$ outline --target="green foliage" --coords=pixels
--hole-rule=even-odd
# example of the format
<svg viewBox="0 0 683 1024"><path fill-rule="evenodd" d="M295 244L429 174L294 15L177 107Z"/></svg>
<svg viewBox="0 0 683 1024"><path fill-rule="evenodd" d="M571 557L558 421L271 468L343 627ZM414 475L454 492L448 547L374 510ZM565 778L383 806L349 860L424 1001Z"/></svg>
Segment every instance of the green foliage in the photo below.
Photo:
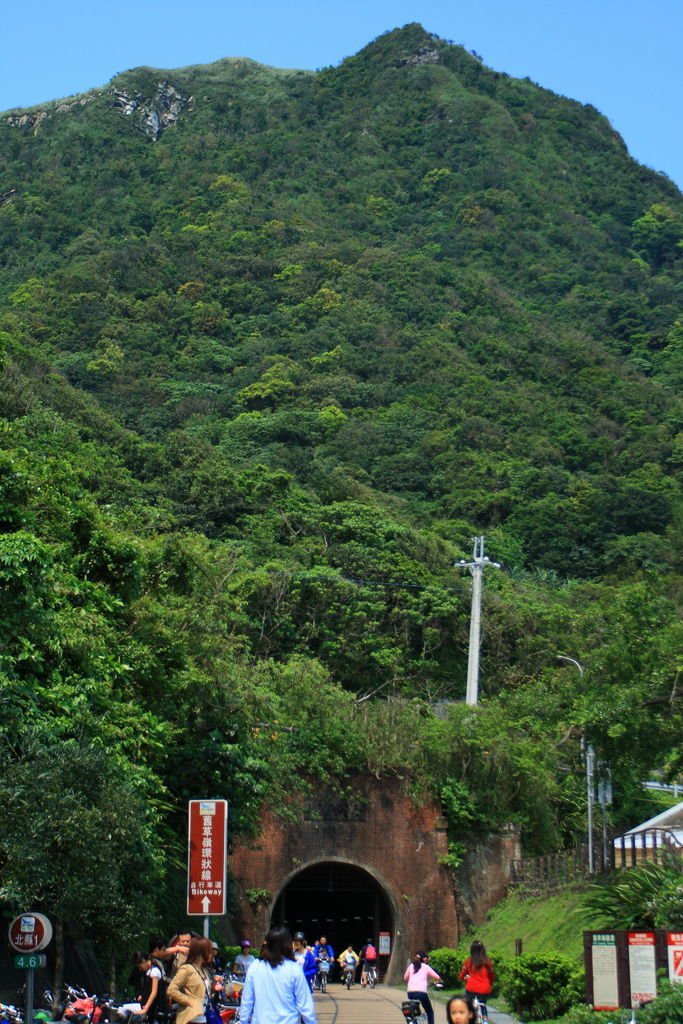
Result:
<svg viewBox="0 0 683 1024"><path fill-rule="evenodd" d="M656 999L643 1008L638 1014L638 1019L647 1024L683 1024L683 987L679 984L671 984L668 980L659 979L658 984L659 993ZM611 1011L594 1011L590 1006L573 1006L561 1019L562 1024L611 1024L628 1024L633 1015L631 1010L624 1009Z"/></svg>
<svg viewBox="0 0 683 1024"><path fill-rule="evenodd" d="M585 886L576 886L540 896L521 896L513 890L489 912L485 921L478 925L475 931L462 939L459 948L464 957L468 952L471 941L476 938L483 941L498 973L499 964L506 962L515 952L517 939L521 940L523 951L530 954L552 952L563 953L578 962L583 954L583 930L598 930L607 927L604 917L587 909L588 895Z"/></svg>
<svg viewBox="0 0 683 1024"><path fill-rule="evenodd" d="M658 983L658 997L644 1009L640 1018L647 1024L683 1024L683 987L677 983L672 984L667 980L660 979Z"/></svg>
<svg viewBox="0 0 683 1024"><path fill-rule="evenodd" d="M602 1024L627 1024L632 1018L632 1011L626 1009L606 1011L596 1011L586 1004L571 1007L567 1012L558 1019L564 1024Z"/></svg>
<svg viewBox="0 0 683 1024"><path fill-rule="evenodd" d="M138 934L141 925L154 911L153 892L163 884L163 858L158 844L160 793L155 791L148 773L94 743L41 735L28 735L21 748L1 748L0 799L7 814L0 845L2 876L0 898L18 910L33 905L82 930L98 930L103 946L122 951L123 934Z"/></svg>
<svg viewBox="0 0 683 1024"><path fill-rule="evenodd" d="M593 886L588 897L589 908L603 917L608 927L623 929L644 928L662 928L675 931L683 929L683 876L678 865L674 861L668 865L649 862L635 868L620 870Z"/></svg>
<svg viewBox="0 0 683 1024"><path fill-rule="evenodd" d="M457 950L446 947L443 947L429 951L430 961L430 966L439 974L443 981L446 988L457 988L460 984L459 975L463 962L463 957L459 954Z"/></svg>
<svg viewBox="0 0 683 1024"><path fill-rule="evenodd" d="M560 954L525 954L508 960L500 981L500 992L515 1013L527 1020L541 1020L559 1017L573 1004L581 1000L584 988L583 970L571 959Z"/></svg>
<svg viewBox="0 0 683 1024"><path fill-rule="evenodd" d="M272 893L267 889L251 888L246 891L247 902L255 909L260 905L269 903L272 898Z"/></svg>
<svg viewBox="0 0 683 1024"><path fill-rule="evenodd" d="M316 758L343 782L356 771L398 774L415 794L441 797L449 824L450 866L466 858L472 838L512 821L520 825L529 853L572 845L583 832L585 811L579 736L587 736L613 771L615 824L630 823L644 810L641 782L653 769L680 773L680 505L681 196L669 181L635 164L598 112L489 69L464 50L410 25L377 39L356 56L315 74L282 72L239 59L162 74L183 97L202 96L153 142L99 90L60 112L49 104L38 131L4 121L0 126L0 170L14 197L0 207L0 732L9 772L17 777L29 746L43 762L59 742L82 764L99 749L116 750L116 772L105 778L113 793L153 794L162 870L170 888L181 855L185 800L206 788L232 801L234 835L254 833L264 799L279 805L308 784L303 768ZM464 708L470 581L456 566L482 531L505 571L486 578L480 707ZM116 86L153 102L161 77L145 68L117 77ZM174 914L147 889L150 918ZM582 660L583 677L555 658L563 651ZM21 880L2 864L0 883L19 893ZM87 791L94 821L104 814L99 794Z"/></svg>

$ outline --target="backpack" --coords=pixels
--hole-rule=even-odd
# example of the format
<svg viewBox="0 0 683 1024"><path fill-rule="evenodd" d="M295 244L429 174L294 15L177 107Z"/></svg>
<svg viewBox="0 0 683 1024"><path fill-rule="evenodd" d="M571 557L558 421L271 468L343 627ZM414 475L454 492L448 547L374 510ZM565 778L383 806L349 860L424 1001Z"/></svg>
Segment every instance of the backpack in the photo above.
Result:
<svg viewBox="0 0 683 1024"><path fill-rule="evenodd" d="M367 944L365 951L365 957L366 961L369 960L375 960L377 957L377 953L375 947L371 944Z"/></svg>

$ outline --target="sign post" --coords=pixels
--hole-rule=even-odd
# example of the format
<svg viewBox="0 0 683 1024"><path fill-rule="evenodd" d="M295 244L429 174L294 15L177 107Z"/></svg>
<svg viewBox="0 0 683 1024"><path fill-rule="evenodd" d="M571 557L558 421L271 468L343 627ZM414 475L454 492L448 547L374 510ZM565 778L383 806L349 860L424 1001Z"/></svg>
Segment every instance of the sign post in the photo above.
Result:
<svg viewBox="0 0 683 1024"><path fill-rule="evenodd" d="M25 1021L31 1024L33 1019L34 999L35 967L44 966L45 958L38 953L48 945L52 937L52 925L47 917L38 913L27 913L15 918L10 924L8 931L9 943L19 956L15 957L15 967L26 969L25 1000Z"/></svg>
<svg viewBox="0 0 683 1024"><path fill-rule="evenodd" d="M208 938L209 916L218 916L226 914L227 825L228 819L228 804L226 800L190 800L188 810L188 870L187 915L204 917L204 933Z"/></svg>

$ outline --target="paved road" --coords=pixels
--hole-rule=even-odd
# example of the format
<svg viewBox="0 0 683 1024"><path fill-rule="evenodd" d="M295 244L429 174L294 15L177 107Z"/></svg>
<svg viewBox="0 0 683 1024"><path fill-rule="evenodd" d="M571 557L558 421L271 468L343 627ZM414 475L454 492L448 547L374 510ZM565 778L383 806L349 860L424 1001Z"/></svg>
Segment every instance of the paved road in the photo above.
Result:
<svg viewBox="0 0 683 1024"><path fill-rule="evenodd" d="M318 1024L400 1024L404 1019L401 1012L401 1002L405 997L403 991L382 985L373 990L363 989L356 985L350 990L339 984L329 986L326 994L315 993L314 998Z"/></svg>
<svg viewBox="0 0 683 1024"><path fill-rule="evenodd" d="M329 986L326 994L315 993L314 998L318 1024L401 1024L404 1020L401 1011L401 1002L406 998L404 990L380 984L375 990L362 989L357 985L350 990L341 985L334 984ZM489 1008L489 1018L492 1024L516 1024L509 1015ZM433 999L436 1024L445 1024L444 1003Z"/></svg>

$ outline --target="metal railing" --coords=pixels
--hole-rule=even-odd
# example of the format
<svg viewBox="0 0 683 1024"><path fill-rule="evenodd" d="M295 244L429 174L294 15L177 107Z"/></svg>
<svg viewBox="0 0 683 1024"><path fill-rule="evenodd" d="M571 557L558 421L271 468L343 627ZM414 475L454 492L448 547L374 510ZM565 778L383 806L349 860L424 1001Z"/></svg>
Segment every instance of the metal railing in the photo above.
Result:
<svg viewBox="0 0 683 1024"><path fill-rule="evenodd" d="M671 830L655 828L612 838L605 844L596 844L594 852L594 876L613 869L636 867L645 862L670 865L683 873L683 846ZM536 857L526 858L512 862L510 885L513 889L531 895L549 892L591 878L587 844L577 848Z"/></svg>

